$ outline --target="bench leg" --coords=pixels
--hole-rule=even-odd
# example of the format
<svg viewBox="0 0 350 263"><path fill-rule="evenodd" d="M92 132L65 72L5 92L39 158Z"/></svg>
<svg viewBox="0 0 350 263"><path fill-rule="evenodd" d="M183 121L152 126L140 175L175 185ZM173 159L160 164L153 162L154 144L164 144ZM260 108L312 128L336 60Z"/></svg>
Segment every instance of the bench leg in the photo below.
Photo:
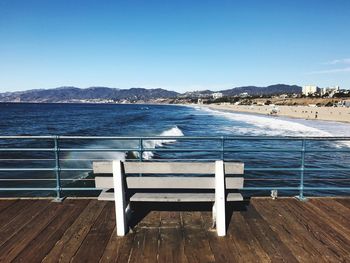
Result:
<svg viewBox="0 0 350 263"><path fill-rule="evenodd" d="M113 162L113 175L114 191L115 205L116 221L117 235L119 236L123 236L125 235L127 230L126 209L125 193L124 180L124 175L122 163L120 160L116 160L114 161Z"/></svg>
<svg viewBox="0 0 350 263"><path fill-rule="evenodd" d="M216 224L216 210L215 201L212 207L212 228L214 228Z"/></svg>
<svg viewBox="0 0 350 263"><path fill-rule="evenodd" d="M216 161L215 166L215 195L216 217L216 227L218 236L225 236L226 234L226 208L225 187L224 161Z"/></svg>

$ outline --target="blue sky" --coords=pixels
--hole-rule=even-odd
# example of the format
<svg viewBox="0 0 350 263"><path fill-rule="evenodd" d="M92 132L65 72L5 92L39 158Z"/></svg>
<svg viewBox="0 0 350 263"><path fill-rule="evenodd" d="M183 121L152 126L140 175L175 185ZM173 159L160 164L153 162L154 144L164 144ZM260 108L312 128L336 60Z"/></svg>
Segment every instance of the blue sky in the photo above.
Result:
<svg viewBox="0 0 350 263"><path fill-rule="evenodd" d="M344 88L350 88L350 1L346 0L234 1L141 1L17 0L0 0L0 92L63 86L77 86L83 88L91 86L106 86L120 88L140 87L151 88L164 88L179 91L205 89L217 90L247 85L256 85L263 86L276 83L299 84L315 84L320 86L339 85Z"/></svg>

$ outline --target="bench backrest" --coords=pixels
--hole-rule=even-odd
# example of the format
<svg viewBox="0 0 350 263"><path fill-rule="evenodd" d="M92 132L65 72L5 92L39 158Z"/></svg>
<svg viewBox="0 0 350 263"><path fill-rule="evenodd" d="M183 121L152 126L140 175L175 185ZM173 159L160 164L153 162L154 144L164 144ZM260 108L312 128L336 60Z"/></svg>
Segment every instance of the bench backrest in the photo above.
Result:
<svg viewBox="0 0 350 263"><path fill-rule="evenodd" d="M215 189L215 178L213 177L176 176L168 177L155 176L135 177L126 176L126 184L128 189ZM124 170L124 174L153 174L157 175L172 174L206 174L210 175L215 174L215 162L206 163L200 162L123 162ZM242 175L244 172L244 164L235 162L224 162L225 175ZM113 173L112 162L93 162L93 170L95 174L109 174ZM238 189L243 188L244 177L234 177L226 176L225 181L226 189ZM113 178L104 176L96 176L95 181L96 187L104 189L113 188Z"/></svg>

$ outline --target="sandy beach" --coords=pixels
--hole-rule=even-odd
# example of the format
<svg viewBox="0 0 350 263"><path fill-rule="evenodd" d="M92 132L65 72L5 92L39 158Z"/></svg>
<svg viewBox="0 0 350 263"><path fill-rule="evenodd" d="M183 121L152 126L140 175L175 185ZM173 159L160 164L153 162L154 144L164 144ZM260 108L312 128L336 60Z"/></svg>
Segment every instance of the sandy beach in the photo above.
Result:
<svg viewBox="0 0 350 263"><path fill-rule="evenodd" d="M239 112L253 113L266 115L283 116L297 118L305 119L318 120L335 121L342 122L350 122L350 108L344 107L321 107L299 106L260 106L252 105L254 106L234 105L212 105L205 106L212 109L221 110L226 110L230 111Z"/></svg>

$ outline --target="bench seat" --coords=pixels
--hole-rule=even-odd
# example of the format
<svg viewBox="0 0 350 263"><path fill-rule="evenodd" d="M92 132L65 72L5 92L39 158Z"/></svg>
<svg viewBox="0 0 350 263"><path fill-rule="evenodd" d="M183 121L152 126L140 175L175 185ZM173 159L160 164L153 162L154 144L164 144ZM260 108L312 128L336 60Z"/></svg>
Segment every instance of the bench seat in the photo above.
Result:
<svg viewBox="0 0 350 263"><path fill-rule="evenodd" d="M130 197L130 202L215 202L215 193L136 193ZM243 196L239 193L228 193L226 199L227 202L239 201L243 201ZM103 191L98 198L98 200L110 201L114 201L114 192L107 192Z"/></svg>

